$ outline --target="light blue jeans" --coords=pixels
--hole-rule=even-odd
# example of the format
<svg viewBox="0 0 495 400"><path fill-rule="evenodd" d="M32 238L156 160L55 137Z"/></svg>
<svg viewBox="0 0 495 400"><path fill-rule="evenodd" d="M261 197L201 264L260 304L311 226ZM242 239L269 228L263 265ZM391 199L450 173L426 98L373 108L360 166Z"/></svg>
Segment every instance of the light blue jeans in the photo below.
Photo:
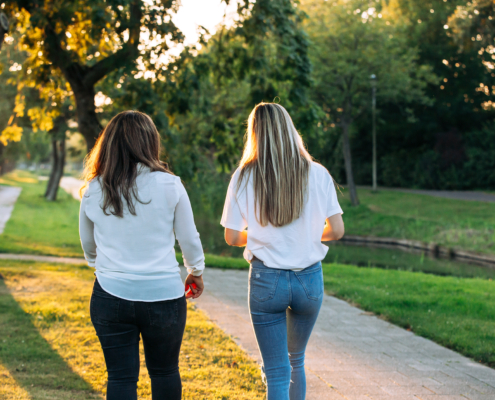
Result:
<svg viewBox="0 0 495 400"><path fill-rule="evenodd" d="M267 383L267 400L304 400L306 395L306 380L304 367L305 349L317 318L323 300L323 279L321 263L315 264L298 272L287 270L268 268L260 261L255 259L251 265L249 279L249 304L251 317L263 364L262 369Z"/></svg>

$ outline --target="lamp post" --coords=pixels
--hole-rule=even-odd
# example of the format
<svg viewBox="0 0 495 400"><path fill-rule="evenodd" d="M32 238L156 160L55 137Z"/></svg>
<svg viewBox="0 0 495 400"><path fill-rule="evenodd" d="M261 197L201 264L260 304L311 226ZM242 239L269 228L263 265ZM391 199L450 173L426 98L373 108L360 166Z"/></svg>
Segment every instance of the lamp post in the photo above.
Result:
<svg viewBox="0 0 495 400"><path fill-rule="evenodd" d="M376 139L376 75L372 74L370 77L372 89L372 190L377 192L377 162Z"/></svg>

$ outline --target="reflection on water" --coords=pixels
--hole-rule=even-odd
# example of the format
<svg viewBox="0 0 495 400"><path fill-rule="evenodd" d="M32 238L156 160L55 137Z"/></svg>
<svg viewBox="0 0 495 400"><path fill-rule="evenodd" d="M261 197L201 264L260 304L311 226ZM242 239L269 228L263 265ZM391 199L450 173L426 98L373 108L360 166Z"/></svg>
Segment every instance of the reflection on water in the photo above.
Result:
<svg viewBox="0 0 495 400"><path fill-rule="evenodd" d="M491 279L495 278L495 268L484 267L451 260L433 258L427 255L423 252L415 253L394 249L370 247L345 244L341 242L325 243L329 246L329 250L325 259L323 262L331 263L332 262L356 265L363 267L375 267L387 269L393 269L413 271L419 271L439 275L444 275L464 277L477 277L487 279Z"/></svg>

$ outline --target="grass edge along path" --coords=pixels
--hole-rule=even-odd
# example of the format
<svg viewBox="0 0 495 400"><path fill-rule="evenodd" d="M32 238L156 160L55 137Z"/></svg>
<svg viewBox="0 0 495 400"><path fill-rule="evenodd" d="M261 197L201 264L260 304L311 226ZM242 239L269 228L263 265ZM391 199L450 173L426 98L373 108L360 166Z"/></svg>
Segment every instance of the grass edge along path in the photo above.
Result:
<svg viewBox="0 0 495 400"><path fill-rule="evenodd" d="M22 190L9 220L6 225L0 241L0 253L15 253L58 256L67 257L82 257L82 251L79 238L78 227L79 202L63 190L59 188L57 201L51 202L45 200L43 196L45 189L46 182L41 182L31 173L24 171L15 171L0 177L0 184L21 187Z"/></svg>
<svg viewBox="0 0 495 400"><path fill-rule="evenodd" d="M106 372L102 351L89 318L89 302L94 275L92 268L78 265L0 260L0 375L0 398L7 400L42 399L58 400L67 399L84 400L94 398L101 399L105 392ZM264 399L264 390L258 366L232 340L190 302L188 308L188 320L181 353L180 363L184 399ZM138 389L140 398L150 398L150 383L144 362L141 343L141 371Z"/></svg>
<svg viewBox="0 0 495 400"><path fill-rule="evenodd" d="M390 322L491 367L495 367L495 281L477 278L462 278L447 276L440 276L416 272L323 263L323 269L325 290L327 294L340 298L362 309L373 313ZM206 254L206 267L237 269L249 269L249 264L243 259Z"/></svg>

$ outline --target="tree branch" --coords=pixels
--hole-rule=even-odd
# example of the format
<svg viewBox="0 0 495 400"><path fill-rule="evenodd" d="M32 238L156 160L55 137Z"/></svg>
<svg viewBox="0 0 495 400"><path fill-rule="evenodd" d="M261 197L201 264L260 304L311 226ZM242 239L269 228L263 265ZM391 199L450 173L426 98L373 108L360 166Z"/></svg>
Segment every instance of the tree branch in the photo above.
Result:
<svg viewBox="0 0 495 400"><path fill-rule="evenodd" d="M113 54L101 60L88 70L83 80L84 86L93 86L110 72L118 68L130 58L134 59L137 54L140 37L141 23L142 13L140 0L136 0L130 5L129 34L129 38L122 48Z"/></svg>

